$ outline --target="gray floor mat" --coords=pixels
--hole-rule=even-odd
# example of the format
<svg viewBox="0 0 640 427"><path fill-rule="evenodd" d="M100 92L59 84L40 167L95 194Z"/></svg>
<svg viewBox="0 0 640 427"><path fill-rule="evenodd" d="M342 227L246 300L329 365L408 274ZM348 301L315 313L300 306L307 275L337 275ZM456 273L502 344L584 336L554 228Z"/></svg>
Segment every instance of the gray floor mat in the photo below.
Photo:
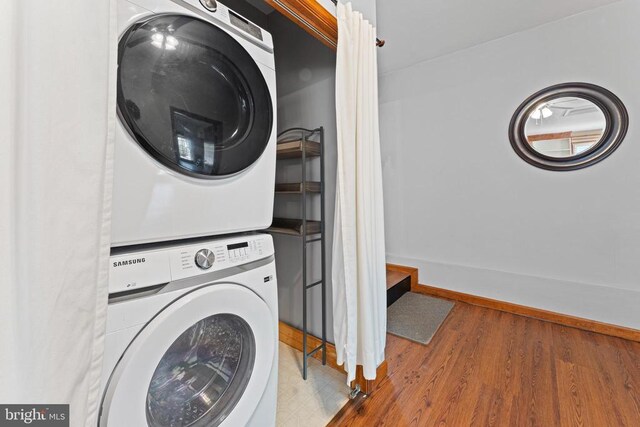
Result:
<svg viewBox="0 0 640 427"><path fill-rule="evenodd" d="M413 292L408 292L387 308L387 332L424 344L428 344L452 308L454 303L449 301L431 297Z"/></svg>

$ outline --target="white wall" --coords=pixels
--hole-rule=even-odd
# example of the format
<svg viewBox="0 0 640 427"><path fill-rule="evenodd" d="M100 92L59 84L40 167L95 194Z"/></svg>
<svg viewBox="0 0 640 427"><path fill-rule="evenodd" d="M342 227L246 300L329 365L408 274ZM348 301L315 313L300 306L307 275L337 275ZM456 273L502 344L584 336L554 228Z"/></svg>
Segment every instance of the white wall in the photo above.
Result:
<svg viewBox="0 0 640 427"><path fill-rule="evenodd" d="M363 15L365 19L368 19L374 26L376 23L376 0L340 0L341 2L346 3L351 2L354 9L360 11ZM336 7L332 0L317 0L325 9L329 10L332 14L336 15Z"/></svg>
<svg viewBox="0 0 640 427"><path fill-rule="evenodd" d="M381 120L388 261L419 267L422 283L640 329L640 132L636 124L640 119L640 1L626 0L380 76ZM549 85L570 81L582 81L602 85L617 94L628 107L631 124L625 141L611 157L587 169L562 173L536 169L523 161L513 152L507 136L509 120L518 105L529 95Z"/></svg>
<svg viewBox="0 0 640 427"><path fill-rule="evenodd" d="M364 18L368 20L372 25L376 25L376 0L349 0L352 4L354 9L362 13Z"/></svg>

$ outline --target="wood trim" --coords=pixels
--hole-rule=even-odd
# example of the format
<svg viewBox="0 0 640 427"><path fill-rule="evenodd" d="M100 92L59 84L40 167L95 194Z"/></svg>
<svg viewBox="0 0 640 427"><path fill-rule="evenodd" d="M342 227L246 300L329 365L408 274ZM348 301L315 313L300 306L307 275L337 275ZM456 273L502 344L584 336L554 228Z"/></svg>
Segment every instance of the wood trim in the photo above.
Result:
<svg viewBox="0 0 640 427"><path fill-rule="evenodd" d="M414 267L411 267L394 264L386 263L386 269L390 271L395 271L408 274L411 276L411 290L413 291L419 283L418 280L418 269Z"/></svg>
<svg viewBox="0 0 640 427"><path fill-rule="evenodd" d="M527 135L527 139L529 143L545 140L564 139L571 138L573 132L569 131L567 132L549 133L543 134L539 134Z"/></svg>
<svg viewBox="0 0 640 427"><path fill-rule="evenodd" d="M408 278L410 279L410 274L390 269L386 269L386 288L388 292L391 289Z"/></svg>
<svg viewBox="0 0 640 427"><path fill-rule="evenodd" d="M302 331L281 321L279 323L279 340L284 343L294 348L299 351L302 351L303 337ZM341 365L338 365L336 361L337 360L335 347L332 343L327 343L327 365L341 372L346 374ZM309 347L314 348L321 344L321 339L309 334L307 337ZM321 352L317 352L312 356L320 361L322 360L322 356Z"/></svg>
<svg viewBox="0 0 640 427"><path fill-rule="evenodd" d="M351 385L353 389L357 383L360 385L360 389L363 393L368 395L374 392L382 381L387 377L387 363L385 359L377 369L375 380L366 380L363 375L362 366L357 366L356 371L356 379ZM281 321L279 323L279 340L284 343L302 352L302 346L303 336L302 331ZM346 375L342 366L337 364L337 359L335 346L331 343L327 343L327 365ZM307 334L307 342L311 348L315 348L321 344L321 340L313 335ZM322 360L321 352L317 352L312 356L318 360Z"/></svg>
<svg viewBox="0 0 640 427"><path fill-rule="evenodd" d="M337 23L336 17L315 0L265 0L265 2L317 39L330 48L336 51L338 34Z"/></svg>
<svg viewBox="0 0 640 427"><path fill-rule="evenodd" d="M418 285L411 291L455 301L459 301L474 305L533 318L588 331L621 338L633 341L640 342L640 330L625 327L592 320L540 309L517 304L459 292L431 286L423 285Z"/></svg>
<svg viewBox="0 0 640 427"><path fill-rule="evenodd" d="M387 378L388 369L388 365L385 359L378 367L376 371L376 378L373 380L368 380L364 378L362 366L358 365L356 368L356 379L352 382L351 387L355 387L355 384L359 384L361 392L366 395L371 395L375 390L379 388L381 383Z"/></svg>

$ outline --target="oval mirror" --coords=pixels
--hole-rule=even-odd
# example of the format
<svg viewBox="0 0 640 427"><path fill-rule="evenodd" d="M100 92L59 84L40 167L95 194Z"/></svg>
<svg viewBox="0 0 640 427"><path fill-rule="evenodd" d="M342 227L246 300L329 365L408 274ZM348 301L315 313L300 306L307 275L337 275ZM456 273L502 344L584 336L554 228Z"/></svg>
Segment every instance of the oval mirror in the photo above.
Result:
<svg viewBox="0 0 640 427"><path fill-rule="evenodd" d="M526 161L541 168L552 170L571 170L586 167L603 159L616 149L624 137L628 124L627 112L623 104L615 95L603 88L585 83L570 83L550 87L530 96L516 111L510 124L510 137L512 146L518 155Z"/></svg>

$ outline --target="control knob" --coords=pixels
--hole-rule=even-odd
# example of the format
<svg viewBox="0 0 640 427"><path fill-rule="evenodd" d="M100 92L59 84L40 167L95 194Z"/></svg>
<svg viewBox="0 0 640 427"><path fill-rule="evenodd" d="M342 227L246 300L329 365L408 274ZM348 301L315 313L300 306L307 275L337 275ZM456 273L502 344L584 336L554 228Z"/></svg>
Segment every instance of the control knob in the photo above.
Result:
<svg viewBox="0 0 640 427"><path fill-rule="evenodd" d="M195 258L195 264L200 268L204 270L211 268L215 260L215 255L211 250L207 249L201 249L196 253Z"/></svg>
<svg viewBox="0 0 640 427"><path fill-rule="evenodd" d="M216 0L200 0L200 2L205 8L206 9L211 12L215 12L217 9L217 4Z"/></svg>

